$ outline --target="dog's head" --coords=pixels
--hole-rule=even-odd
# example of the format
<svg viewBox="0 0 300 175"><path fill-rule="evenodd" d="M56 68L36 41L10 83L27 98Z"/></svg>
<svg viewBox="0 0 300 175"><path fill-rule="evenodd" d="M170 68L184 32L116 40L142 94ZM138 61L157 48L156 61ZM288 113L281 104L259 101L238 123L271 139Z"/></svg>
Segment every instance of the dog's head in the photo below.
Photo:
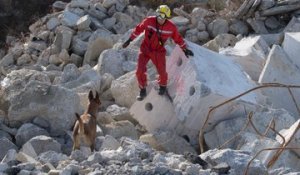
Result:
<svg viewBox="0 0 300 175"><path fill-rule="evenodd" d="M93 94L92 89L89 93L88 97L89 101L89 105L92 109L93 107L93 110L97 112L100 107L101 103L100 98L98 92L96 92L96 96L94 98Z"/></svg>

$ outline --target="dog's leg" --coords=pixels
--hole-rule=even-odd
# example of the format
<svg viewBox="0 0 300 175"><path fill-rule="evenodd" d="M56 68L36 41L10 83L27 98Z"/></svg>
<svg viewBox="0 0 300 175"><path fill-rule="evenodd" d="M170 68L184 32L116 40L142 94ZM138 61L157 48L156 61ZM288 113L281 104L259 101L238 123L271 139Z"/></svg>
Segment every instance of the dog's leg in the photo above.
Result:
<svg viewBox="0 0 300 175"><path fill-rule="evenodd" d="M73 130L73 152L75 149L79 149L80 145L79 130L79 122L76 122Z"/></svg>
<svg viewBox="0 0 300 175"><path fill-rule="evenodd" d="M93 152L95 151L95 143L93 141L90 147L92 153Z"/></svg>
<svg viewBox="0 0 300 175"><path fill-rule="evenodd" d="M80 149L80 140L78 135L77 135L73 137L73 151L77 149Z"/></svg>

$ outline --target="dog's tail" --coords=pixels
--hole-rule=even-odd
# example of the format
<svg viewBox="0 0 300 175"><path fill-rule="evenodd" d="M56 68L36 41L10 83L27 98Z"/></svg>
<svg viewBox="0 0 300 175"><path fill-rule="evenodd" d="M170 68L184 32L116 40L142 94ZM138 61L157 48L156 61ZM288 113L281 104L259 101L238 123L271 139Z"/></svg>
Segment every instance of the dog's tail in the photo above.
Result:
<svg viewBox="0 0 300 175"><path fill-rule="evenodd" d="M81 118L80 119L80 115L77 113L75 113L77 120L79 124L79 129L81 133L84 133L84 125Z"/></svg>

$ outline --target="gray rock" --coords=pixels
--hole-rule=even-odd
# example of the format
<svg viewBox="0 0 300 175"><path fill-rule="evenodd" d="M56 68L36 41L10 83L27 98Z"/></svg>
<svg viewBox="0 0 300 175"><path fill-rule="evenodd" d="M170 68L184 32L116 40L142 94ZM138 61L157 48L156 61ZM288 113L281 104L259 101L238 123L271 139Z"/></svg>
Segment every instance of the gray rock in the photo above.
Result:
<svg viewBox="0 0 300 175"><path fill-rule="evenodd" d="M206 25L203 21L199 20L197 25L197 29L200 31L206 31Z"/></svg>
<svg viewBox="0 0 300 175"><path fill-rule="evenodd" d="M0 160L2 160L6 154L10 149L13 149L18 150L17 146L8 139L4 137L0 138L0 143L1 147L0 154Z"/></svg>
<svg viewBox="0 0 300 175"><path fill-rule="evenodd" d="M133 139L138 139L138 134L136 130L134 125L130 122L126 120L124 121L113 122L109 124L108 124L103 127L103 131L105 135L110 135L117 139L122 137L124 136L129 137Z"/></svg>
<svg viewBox="0 0 300 175"><path fill-rule="evenodd" d="M201 31L203 32L198 32L197 35L198 40L201 42L207 42L209 39L209 33L206 31Z"/></svg>
<svg viewBox="0 0 300 175"><path fill-rule="evenodd" d="M7 153L2 160L1 163L9 163L11 161L15 161L17 157L17 151L15 149L11 149L7 151ZM1 169L0 171L1 173Z"/></svg>
<svg viewBox="0 0 300 175"><path fill-rule="evenodd" d="M74 0L70 2L69 7L76 8L88 9L90 7L91 3L91 2L83 0Z"/></svg>
<svg viewBox="0 0 300 175"><path fill-rule="evenodd" d="M72 45L71 48L75 55L76 54L80 56L83 56L87 50L88 44L87 42L83 41L77 37L73 37L72 41Z"/></svg>
<svg viewBox="0 0 300 175"><path fill-rule="evenodd" d="M48 121L41 117L35 117L33 121L33 123L40 127L45 128L49 128L50 126L51 125L47 122Z"/></svg>
<svg viewBox="0 0 300 175"><path fill-rule="evenodd" d="M79 20L80 16L78 16L78 15L66 10L65 10L62 15L61 18L61 23L66 26L70 27L74 27L76 26L76 22Z"/></svg>
<svg viewBox="0 0 300 175"><path fill-rule="evenodd" d="M209 32L211 37L215 37L219 34L226 33L228 33L229 29L229 25L227 21L223 19L217 18L219 19L216 19L209 24L207 28Z"/></svg>
<svg viewBox="0 0 300 175"><path fill-rule="evenodd" d="M197 28L192 29L188 30L187 29L185 36L186 39L190 41L195 43L198 42L198 35L197 37L198 32L199 32Z"/></svg>
<svg viewBox="0 0 300 175"><path fill-rule="evenodd" d="M73 53L72 53L70 57L72 63L73 63L78 67L82 66L83 58L80 56Z"/></svg>
<svg viewBox="0 0 300 175"><path fill-rule="evenodd" d="M71 44L72 39L73 35L73 31L71 29L63 27L61 27L56 30L56 36L53 44L57 47L58 54L62 49L64 49L68 50Z"/></svg>
<svg viewBox="0 0 300 175"><path fill-rule="evenodd" d="M79 30L84 30L82 31L86 30L89 30L90 28L91 20L88 15L86 15L82 17L76 22L77 28Z"/></svg>
<svg viewBox="0 0 300 175"><path fill-rule="evenodd" d="M250 32L249 31L248 27L246 23L240 20L234 20L231 23L230 27L229 25L229 31L234 34L237 35L239 34L246 35Z"/></svg>
<svg viewBox="0 0 300 175"><path fill-rule="evenodd" d="M59 153L55 151L49 150L51 151L44 152L40 154L37 158L37 160L44 164L46 163L50 163L51 164L55 167L57 167L60 161L63 161L68 159L68 157L66 155Z"/></svg>
<svg viewBox="0 0 300 175"><path fill-rule="evenodd" d="M113 27L116 23L117 19L113 17L109 18L107 18L103 20L103 23L106 29L110 29L109 30L113 28Z"/></svg>
<svg viewBox="0 0 300 175"><path fill-rule="evenodd" d="M120 147L120 143L113 137L110 135L106 135L100 148L99 149L100 151L105 150L116 150Z"/></svg>
<svg viewBox="0 0 300 175"><path fill-rule="evenodd" d="M174 152L172 153L180 154L184 154L185 152L189 152L195 154L196 154L196 151L192 147L184 138L179 136L173 131L158 131L152 134L146 134L141 136L139 140L145 143L149 144L155 149L159 151Z"/></svg>
<svg viewBox="0 0 300 175"><path fill-rule="evenodd" d="M32 60L30 55L28 54L23 54L22 56L17 59L17 65L20 66L24 66L29 64L32 63Z"/></svg>
<svg viewBox="0 0 300 175"><path fill-rule="evenodd" d="M105 13L102 11L98 9L94 6L93 6L89 9L88 13L89 15L94 17L98 19L98 20L102 20L106 18L107 17L106 13Z"/></svg>
<svg viewBox="0 0 300 175"><path fill-rule="evenodd" d="M54 17L50 18L50 19L47 23L46 25L48 30L53 30L58 26L60 25L60 22L57 18Z"/></svg>
<svg viewBox="0 0 300 175"><path fill-rule="evenodd" d="M81 162L87 159L89 155L84 152L81 150L76 150L71 152L70 158L75 160L79 162Z"/></svg>
<svg viewBox="0 0 300 175"><path fill-rule="evenodd" d="M97 29L99 30L95 31L89 39L88 46L87 50L84 56L84 64L89 64L93 67L96 63L96 61L102 51L106 49L111 48L113 45L113 41L111 37L110 37L112 33L110 31L103 29Z"/></svg>
<svg viewBox="0 0 300 175"><path fill-rule="evenodd" d="M10 140L11 142L12 140L12 138L10 134L4 131L0 130L0 138L6 138Z"/></svg>
<svg viewBox="0 0 300 175"><path fill-rule="evenodd" d="M270 8L276 5L276 2L273 0L261 0L261 2L259 8L261 10L265 10Z"/></svg>
<svg viewBox="0 0 300 175"><path fill-rule="evenodd" d="M218 164L225 162L231 167L231 171L230 172L234 174L239 174L244 171L245 171L248 163L251 159L252 157L245 152L241 151L237 151L228 149L219 150L215 149L214 150L210 150L200 155L201 158L205 160L210 160ZM254 158L254 161L250 164L248 174L251 175L264 174L268 173L268 171L266 167L258 160Z"/></svg>
<svg viewBox="0 0 300 175"><path fill-rule="evenodd" d="M278 29L281 25L279 21L274 17L268 17L265 21L265 26L270 29L273 30Z"/></svg>
<svg viewBox="0 0 300 175"><path fill-rule="evenodd" d="M115 3L116 5L116 0L104 0L102 3L102 5L103 7L108 9L114 5Z"/></svg>
<svg viewBox="0 0 300 175"><path fill-rule="evenodd" d="M113 75L116 79L117 78L128 72L123 70L123 62L126 61L132 61L136 62L137 56L137 52L133 50L129 50L125 49L121 50L109 49L102 52L98 60L97 71L102 75L105 73L109 73ZM132 71L135 69L131 70Z"/></svg>
<svg viewBox="0 0 300 175"><path fill-rule="evenodd" d="M25 123L19 128L17 133L15 137L16 138L16 142L17 146L21 147L23 144L32 138L36 136L42 135L49 136L48 132L46 130L39 127L30 123Z"/></svg>
<svg viewBox="0 0 300 175"><path fill-rule="evenodd" d="M0 173L5 172L9 169L9 165L6 163L0 163Z"/></svg>
<svg viewBox="0 0 300 175"><path fill-rule="evenodd" d="M252 19L254 18L251 18L247 19L247 22L252 28L255 32L255 33L260 34L267 34L269 33L265 26L264 22L262 20Z"/></svg>
<svg viewBox="0 0 300 175"><path fill-rule="evenodd" d="M101 85L101 77L96 71L89 67L88 69L82 71L79 77L77 78L67 82L61 83L62 86L66 88L71 89L77 92L78 93L86 93L90 90L97 91L100 89ZM76 69L75 66L74 68Z"/></svg>
<svg viewBox="0 0 300 175"><path fill-rule="evenodd" d="M64 10L66 7L67 3L65 2L59 1L55 1L52 5L53 8L57 10Z"/></svg>
<svg viewBox="0 0 300 175"><path fill-rule="evenodd" d="M10 104L9 108L3 109L8 111L8 115L9 121L12 121L11 124L14 122L24 122L32 119L36 116L40 116L49 122L51 127L49 132L54 135L58 135L64 133L64 130L68 130L73 126L75 119L74 112L76 111L80 113L82 109L80 105L79 99L78 95L71 91L62 87L58 86L52 86L49 78L46 74L31 70L21 69L22 70L15 71L8 75L9 86L6 87L2 90L6 93L0 93L1 98L6 102ZM65 108L65 104L68 104L68 108ZM16 94L15 91L21 92ZM23 82L20 84L19 82Z"/></svg>
<svg viewBox="0 0 300 175"><path fill-rule="evenodd" d="M38 157L40 154L49 151L53 151L59 153L61 153L61 146L58 142L51 138L46 136L36 136L24 144L21 150L21 151L30 156L34 158Z"/></svg>

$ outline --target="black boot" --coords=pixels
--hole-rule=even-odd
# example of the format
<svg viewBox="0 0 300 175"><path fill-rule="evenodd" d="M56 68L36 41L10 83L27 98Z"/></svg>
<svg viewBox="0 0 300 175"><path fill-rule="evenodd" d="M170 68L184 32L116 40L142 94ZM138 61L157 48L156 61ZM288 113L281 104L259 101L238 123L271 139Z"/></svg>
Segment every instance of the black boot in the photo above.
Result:
<svg viewBox="0 0 300 175"><path fill-rule="evenodd" d="M166 91L166 86L161 86L160 85L158 94L160 95L164 95Z"/></svg>
<svg viewBox="0 0 300 175"><path fill-rule="evenodd" d="M146 92L146 88L142 88L141 90L140 88L140 94L135 98L139 101L142 101L146 96L147 95Z"/></svg>

